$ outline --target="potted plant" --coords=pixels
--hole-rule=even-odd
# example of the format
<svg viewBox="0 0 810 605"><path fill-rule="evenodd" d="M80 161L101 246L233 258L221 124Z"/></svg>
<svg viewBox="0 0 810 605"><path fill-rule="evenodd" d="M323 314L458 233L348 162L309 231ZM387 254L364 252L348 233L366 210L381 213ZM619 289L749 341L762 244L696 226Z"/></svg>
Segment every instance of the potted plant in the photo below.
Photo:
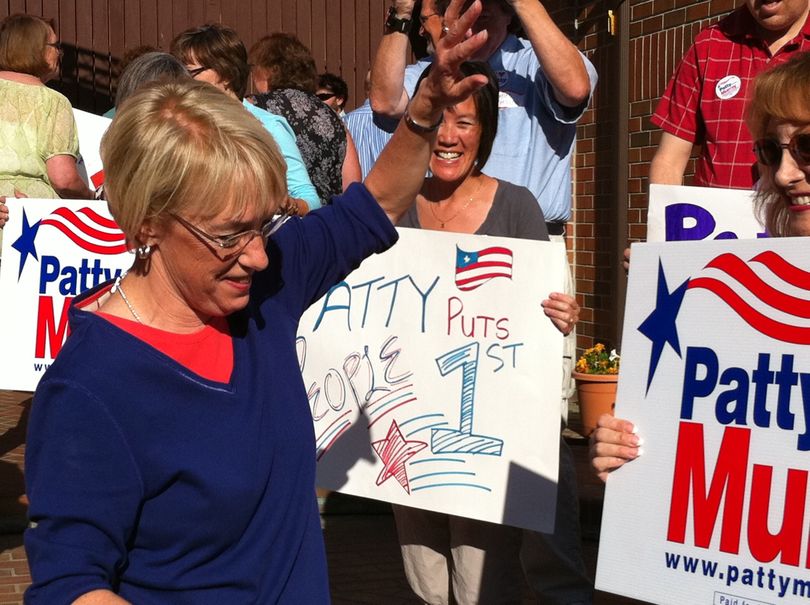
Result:
<svg viewBox="0 0 810 605"><path fill-rule="evenodd" d="M595 430L598 418L605 413L613 414L615 404L620 358L615 349L608 352L604 344L598 343L586 350L577 362L573 374L576 381L578 398L583 428L582 434L587 437Z"/></svg>

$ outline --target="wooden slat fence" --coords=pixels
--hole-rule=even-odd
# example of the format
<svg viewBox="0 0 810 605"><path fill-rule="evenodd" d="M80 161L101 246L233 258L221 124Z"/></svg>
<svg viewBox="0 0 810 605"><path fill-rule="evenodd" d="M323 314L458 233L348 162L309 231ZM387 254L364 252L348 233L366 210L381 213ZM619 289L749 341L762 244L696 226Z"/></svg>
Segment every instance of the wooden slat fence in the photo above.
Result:
<svg viewBox="0 0 810 605"><path fill-rule="evenodd" d="M311 48L319 71L331 71L342 76L348 82L350 93L349 108L361 104L364 98L364 78L383 31L383 23L389 0L39 0L0 0L0 18L14 13L25 12L53 19L65 52L62 62L61 77L53 86L65 93L76 107L98 113L105 111L112 105L116 77L121 58L126 50L141 45L151 45L167 51L173 36L187 28L210 22L221 22L235 28L248 47L263 35L277 31L293 33Z"/></svg>

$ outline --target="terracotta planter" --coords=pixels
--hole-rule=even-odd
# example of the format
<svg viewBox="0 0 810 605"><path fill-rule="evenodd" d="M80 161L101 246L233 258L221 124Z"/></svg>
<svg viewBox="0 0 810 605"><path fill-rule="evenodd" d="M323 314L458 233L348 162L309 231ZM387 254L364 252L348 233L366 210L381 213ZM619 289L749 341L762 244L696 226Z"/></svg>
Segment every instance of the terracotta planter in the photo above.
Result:
<svg viewBox="0 0 810 605"><path fill-rule="evenodd" d="M576 381L577 391L584 436L588 437L596 427L598 418L605 413L613 414L615 405L618 375L608 375L588 374L573 372L573 376Z"/></svg>

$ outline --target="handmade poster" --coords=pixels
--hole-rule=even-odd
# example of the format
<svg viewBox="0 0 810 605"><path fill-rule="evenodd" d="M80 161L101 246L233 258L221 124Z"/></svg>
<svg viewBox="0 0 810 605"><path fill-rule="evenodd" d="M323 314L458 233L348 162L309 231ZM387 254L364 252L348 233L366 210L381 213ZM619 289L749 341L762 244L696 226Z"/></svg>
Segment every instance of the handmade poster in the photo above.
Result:
<svg viewBox="0 0 810 605"><path fill-rule="evenodd" d="M711 239L744 239L766 237L765 229L755 214L753 204L755 192L748 190L674 186L670 185L650 185L647 227L647 241L689 241Z"/></svg>
<svg viewBox="0 0 810 605"><path fill-rule="evenodd" d="M79 140L80 157L78 163L79 174L91 189L96 189L103 183L104 177L100 153L101 138L111 123L110 119L73 108L74 116L76 121Z"/></svg>
<svg viewBox="0 0 810 605"><path fill-rule="evenodd" d="M810 468L810 254L806 238L778 238L757 240L684 242L633 245L616 415L634 422L643 441L643 455L608 476L596 581L597 588L651 602L678 605L772 605L810 603L810 519L808 483Z"/></svg>
<svg viewBox="0 0 810 605"><path fill-rule="evenodd" d="M0 339L0 389L32 391L61 348L67 335L67 311L70 301L81 292L119 275L133 264L134 256L126 251L125 237L110 216L105 201L45 199L8 199L9 219L4 229L0 283L0 306L6 319Z"/></svg>
<svg viewBox="0 0 810 605"><path fill-rule="evenodd" d="M298 341L299 358L315 424L319 486L369 498L543 531L553 530L559 445L562 368L562 336L543 313L540 304L552 291L562 291L565 252L562 244L513 239L401 229L401 240L387 253L372 257L307 311L301 322Z"/></svg>

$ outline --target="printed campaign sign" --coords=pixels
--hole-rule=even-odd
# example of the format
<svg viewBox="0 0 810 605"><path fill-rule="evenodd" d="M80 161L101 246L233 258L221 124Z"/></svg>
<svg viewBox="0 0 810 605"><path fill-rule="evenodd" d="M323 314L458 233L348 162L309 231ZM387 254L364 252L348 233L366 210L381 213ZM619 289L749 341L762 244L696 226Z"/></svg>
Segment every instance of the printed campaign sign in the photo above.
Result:
<svg viewBox="0 0 810 605"><path fill-rule="evenodd" d="M97 189L103 182L104 176L100 153L101 138L111 123L111 119L73 108L73 112L78 131L80 155L78 166L79 174L91 189Z"/></svg>
<svg viewBox="0 0 810 605"><path fill-rule="evenodd" d="M0 307L7 318L0 343L0 389L33 391L42 375L60 350L67 335L67 309L72 298L85 290L114 277L131 266L134 257L126 251L124 236L109 215L106 202L101 201L46 199L8 199L9 219L4 229L0 283Z"/></svg>
<svg viewBox="0 0 810 605"><path fill-rule="evenodd" d="M609 476L605 498L596 585L600 589L658 603L706 605L810 603L810 518L808 484L810 465L810 255L806 238L634 244L622 346L622 366L615 414L633 421L644 440L642 456Z"/></svg>
<svg viewBox="0 0 810 605"><path fill-rule="evenodd" d="M371 258L306 312L300 324L298 352L315 424L319 486L348 493L431 510L544 531L553 530L558 460L562 366L562 336L543 314L539 303L553 291L562 291L565 256L563 244L402 229L400 242L386 253Z"/></svg>
<svg viewBox="0 0 810 605"><path fill-rule="evenodd" d="M765 237L765 229L755 215L753 204L755 192L748 190L674 186L668 185L650 185L647 227L647 241L688 241L711 239L744 239Z"/></svg>

